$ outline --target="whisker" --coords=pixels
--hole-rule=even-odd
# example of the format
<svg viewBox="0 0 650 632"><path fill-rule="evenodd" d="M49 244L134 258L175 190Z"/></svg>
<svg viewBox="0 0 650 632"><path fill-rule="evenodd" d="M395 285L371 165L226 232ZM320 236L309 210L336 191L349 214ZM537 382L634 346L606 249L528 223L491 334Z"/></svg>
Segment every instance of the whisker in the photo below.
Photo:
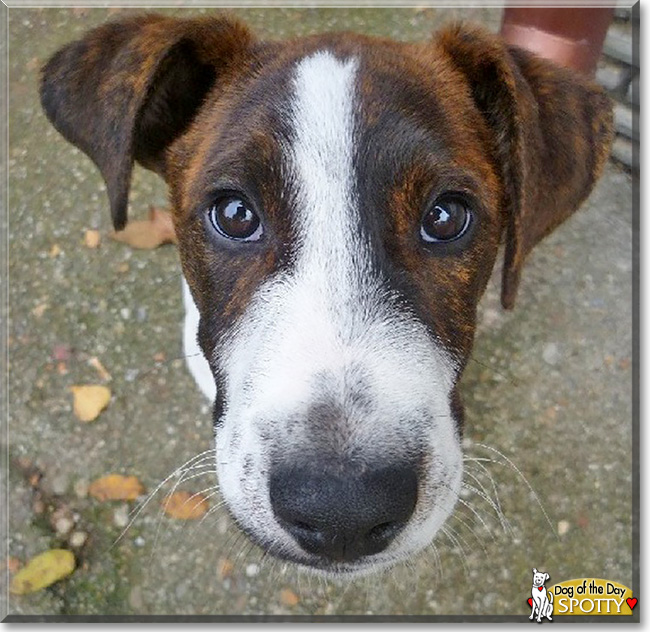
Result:
<svg viewBox="0 0 650 632"><path fill-rule="evenodd" d="M491 496L482 483L479 478L475 476L470 472L466 468L465 474L474 481L480 488L483 493L483 498L490 498L490 503L499 518L501 523L504 530L509 531L509 524L505 517L497 496L496 499ZM505 523L508 525L506 529ZM496 495L496 488L495 490L494 489Z"/></svg>
<svg viewBox="0 0 650 632"><path fill-rule="evenodd" d="M476 445L480 447L491 451L501 458L512 468L523 481L532 495L535 501L544 515L546 521L558 541L559 537L538 495L527 479L521 471L505 454L494 448L485 444L477 443ZM501 464L498 460L496 462Z"/></svg>
<svg viewBox="0 0 650 632"><path fill-rule="evenodd" d="M467 564L466 556L463 549L458 540L451 532L452 531L448 525L444 525L441 529L442 533L446 535L458 552L464 571L465 576L468 578L469 576L469 570Z"/></svg>
<svg viewBox="0 0 650 632"><path fill-rule="evenodd" d="M201 463L208 460L208 455L215 453L215 449L211 448L191 458L165 478L161 483L159 483L153 491L149 493L143 501L131 511L129 522L117 538L112 544L109 550L116 546L123 538L138 517L162 487L170 480L176 476L182 475L184 468L191 468L196 467Z"/></svg>

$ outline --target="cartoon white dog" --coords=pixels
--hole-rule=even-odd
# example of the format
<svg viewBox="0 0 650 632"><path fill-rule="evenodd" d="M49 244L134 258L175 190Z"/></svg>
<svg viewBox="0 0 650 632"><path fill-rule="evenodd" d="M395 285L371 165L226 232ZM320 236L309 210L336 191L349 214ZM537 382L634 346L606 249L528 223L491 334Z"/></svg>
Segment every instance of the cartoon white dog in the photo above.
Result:
<svg viewBox="0 0 650 632"><path fill-rule="evenodd" d="M541 624L541 619L545 617L552 622L553 606L553 594L545 589L544 584L550 577L546 572L538 572L536 568L533 568L533 583L531 591L532 601L532 611L529 619L533 620L537 611L537 622Z"/></svg>

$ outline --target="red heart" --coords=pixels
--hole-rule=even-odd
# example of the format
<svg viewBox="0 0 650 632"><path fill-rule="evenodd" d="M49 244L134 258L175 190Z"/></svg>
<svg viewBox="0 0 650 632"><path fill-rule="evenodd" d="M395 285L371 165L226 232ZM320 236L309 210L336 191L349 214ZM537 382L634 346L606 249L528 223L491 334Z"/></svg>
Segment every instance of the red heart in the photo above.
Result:
<svg viewBox="0 0 650 632"><path fill-rule="evenodd" d="M638 601L636 598L629 598L627 599L626 600L626 604L627 603L631 610L633 610L636 605Z"/></svg>
<svg viewBox="0 0 650 632"><path fill-rule="evenodd" d="M541 586L537 588L539 589L537 590L541 591L543 590L543 586Z"/></svg>
<svg viewBox="0 0 650 632"><path fill-rule="evenodd" d="M530 607L532 607L533 603L533 602L532 598L528 598L528 600L527 600Z"/></svg>

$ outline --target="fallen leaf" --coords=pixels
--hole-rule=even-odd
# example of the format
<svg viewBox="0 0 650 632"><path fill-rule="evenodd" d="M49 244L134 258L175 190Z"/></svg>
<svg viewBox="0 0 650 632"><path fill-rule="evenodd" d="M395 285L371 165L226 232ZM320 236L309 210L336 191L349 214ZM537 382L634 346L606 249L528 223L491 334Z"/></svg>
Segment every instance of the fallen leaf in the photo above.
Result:
<svg viewBox="0 0 650 632"><path fill-rule="evenodd" d="M53 244L49 252L49 256L53 258L58 256L62 253L60 246L57 244Z"/></svg>
<svg viewBox="0 0 650 632"><path fill-rule="evenodd" d="M30 72L31 72L38 69L40 65L40 62L38 57L33 57L28 61L26 65L26 69Z"/></svg>
<svg viewBox="0 0 650 632"><path fill-rule="evenodd" d="M139 221L135 221L128 223L124 230L110 233L111 238L118 241L139 249L153 249L163 244L170 243L177 243L174 227L170 213L154 207L150 207L148 220Z"/></svg>
<svg viewBox="0 0 650 632"><path fill-rule="evenodd" d="M64 344L58 344L53 347L52 357L58 361L65 361L70 359L71 351L69 346Z"/></svg>
<svg viewBox="0 0 650 632"><path fill-rule="evenodd" d="M17 595L26 594L40 590L64 578L72 573L75 567L75 558L71 551L63 549L53 549L44 552L34 557L20 570L13 577L10 586L10 592Z"/></svg>
<svg viewBox="0 0 650 632"><path fill-rule="evenodd" d="M111 390L105 386L99 385L82 385L69 387L73 394L74 400L73 407L74 413L81 422L89 422L95 420L104 409L108 406L111 396Z"/></svg>
<svg viewBox="0 0 650 632"><path fill-rule="evenodd" d="M89 485L88 492L91 496L100 501L113 500L135 500L144 493L144 488L138 479L134 476L124 476L115 474L111 474L100 478L94 481Z"/></svg>
<svg viewBox="0 0 650 632"><path fill-rule="evenodd" d="M32 313L35 317L40 318L42 317L44 313L49 307L50 306L46 303L41 303L32 309Z"/></svg>
<svg viewBox="0 0 650 632"><path fill-rule="evenodd" d="M219 561L218 566L218 571L221 579L225 579L231 576L234 569L234 565L232 561L224 558Z"/></svg>
<svg viewBox="0 0 650 632"><path fill-rule="evenodd" d="M68 371L66 363L61 361L57 363L57 370L58 374L63 375L67 375Z"/></svg>
<svg viewBox="0 0 650 632"><path fill-rule="evenodd" d="M84 240L85 246L92 249L98 248L100 244L101 238L99 230L85 230Z"/></svg>
<svg viewBox="0 0 650 632"><path fill-rule="evenodd" d="M110 381L112 378L109 372L105 368L102 364L97 357L91 357L88 361L89 365L96 369L100 376L100 378L106 381Z"/></svg>
<svg viewBox="0 0 650 632"><path fill-rule="evenodd" d="M281 603L287 606L294 607L299 603L299 598L294 591L289 588L284 588L280 593L280 599Z"/></svg>
<svg viewBox="0 0 650 632"><path fill-rule="evenodd" d="M174 518L186 520L193 520L202 517L208 511L207 497L199 493L193 493L186 491L176 491L165 499L162 504L164 512L168 515Z"/></svg>
<svg viewBox="0 0 650 632"><path fill-rule="evenodd" d="M19 570L21 566L21 561L14 557L8 557L6 560L6 567L9 572L13 574Z"/></svg>

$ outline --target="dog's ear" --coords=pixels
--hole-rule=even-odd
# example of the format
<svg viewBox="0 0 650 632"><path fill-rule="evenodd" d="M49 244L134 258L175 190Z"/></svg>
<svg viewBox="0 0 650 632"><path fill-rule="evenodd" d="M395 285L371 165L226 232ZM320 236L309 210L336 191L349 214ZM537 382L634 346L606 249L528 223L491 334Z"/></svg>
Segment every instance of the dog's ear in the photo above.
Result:
<svg viewBox="0 0 650 632"><path fill-rule="evenodd" d="M535 568L533 568L533 573L535 574L537 573L537 569Z"/></svg>
<svg viewBox="0 0 650 632"><path fill-rule="evenodd" d="M188 126L209 90L218 82L224 81L246 57L253 40L247 28L236 21L222 17L191 19L175 19L153 14L146 14L106 24L91 31L82 39L69 44L55 54L42 68L41 101L48 118L59 132L88 155L98 167L106 183L114 226L118 230L126 225L128 196L133 160L161 173L163 169L163 150Z"/></svg>
<svg viewBox="0 0 650 632"><path fill-rule="evenodd" d="M505 45L501 39L481 29L455 25L442 32L437 41L466 79L474 101L491 129L496 160L500 166L504 193L503 205L506 213L505 254L501 300L503 306L509 309L513 307L524 261L533 247L573 213L590 192L608 157L613 134L612 104L602 89L578 74L516 47Z"/></svg>
<svg viewBox="0 0 650 632"><path fill-rule="evenodd" d="M550 579L550 575L547 573L545 573L545 581L546 581Z"/></svg>

